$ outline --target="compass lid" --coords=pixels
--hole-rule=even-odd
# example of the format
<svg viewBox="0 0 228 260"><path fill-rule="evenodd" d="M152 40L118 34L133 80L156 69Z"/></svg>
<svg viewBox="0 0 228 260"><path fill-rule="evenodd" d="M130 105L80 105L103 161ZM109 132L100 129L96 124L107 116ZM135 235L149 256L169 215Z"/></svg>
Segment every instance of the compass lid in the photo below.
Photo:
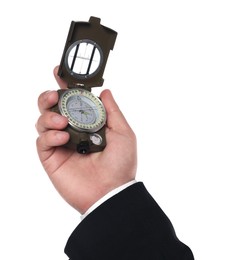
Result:
<svg viewBox="0 0 228 260"><path fill-rule="evenodd" d="M59 68L58 74L63 80L67 82L69 88L73 88L78 87L82 88L89 89L103 85L103 75L106 64L110 50L114 50L113 49L117 35L117 32L107 27L100 24L100 18L95 17L91 16L88 22L76 22L72 21L70 27L62 57Z"/></svg>

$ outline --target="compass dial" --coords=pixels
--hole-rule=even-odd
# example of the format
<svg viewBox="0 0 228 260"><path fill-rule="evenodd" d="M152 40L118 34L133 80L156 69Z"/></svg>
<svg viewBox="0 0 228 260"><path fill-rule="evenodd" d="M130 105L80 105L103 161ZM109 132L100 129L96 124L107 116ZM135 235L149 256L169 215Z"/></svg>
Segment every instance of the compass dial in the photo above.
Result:
<svg viewBox="0 0 228 260"><path fill-rule="evenodd" d="M61 114L67 117L70 125L74 128L79 131L86 132L95 132L102 128L106 121L106 114L105 109L102 103L99 98L98 98L90 92L86 90L77 88L78 89L70 89L64 92L59 101L59 107Z"/></svg>

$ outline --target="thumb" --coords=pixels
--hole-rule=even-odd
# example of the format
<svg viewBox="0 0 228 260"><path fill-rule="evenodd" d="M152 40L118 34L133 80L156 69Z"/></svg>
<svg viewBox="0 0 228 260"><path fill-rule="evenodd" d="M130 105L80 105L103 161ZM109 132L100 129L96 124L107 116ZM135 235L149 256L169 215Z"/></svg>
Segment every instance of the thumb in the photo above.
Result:
<svg viewBox="0 0 228 260"><path fill-rule="evenodd" d="M58 76L58 72L59 66L56 66L53 71L54 76L58 84L61 89L66 89L67 87L67 83Z"/></svg>
<svg viewBox="0 0 228 260"><path fill-rule="evenodd" d="M125 132L129 132L131 129L127 121L122 113L119 108L110 90L106 89L107 90L102 91L100 97L105 107L107 114L107 124L108 128L110 128L118 132L122 132L121 133Z"/></svg>

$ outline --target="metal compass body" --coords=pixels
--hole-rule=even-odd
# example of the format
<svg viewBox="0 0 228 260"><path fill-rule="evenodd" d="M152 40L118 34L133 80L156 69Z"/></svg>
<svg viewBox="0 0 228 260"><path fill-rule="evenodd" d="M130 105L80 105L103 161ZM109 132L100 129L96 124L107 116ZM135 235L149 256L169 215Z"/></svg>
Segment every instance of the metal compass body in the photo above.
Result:
<svg viewBox="0 0 228 260"><path fill-rule="evenodd" d="M105 127L106 119L106 111L100 99L91 93L91 88L98 87L103 85L103 75L110 50L112 50L118 33L113 30L100 24L100 19L95 17L90 17L89 22L76 22L72 21L70 27L60 64L58 74L67 84L68 89L62 89L58 90L59 100L58 104L53 107L52 111L59 113L68 118L68 124L65 130L69 133L70 137L69 141L64 146L83 154L102 151L106 145Z"/></svg>

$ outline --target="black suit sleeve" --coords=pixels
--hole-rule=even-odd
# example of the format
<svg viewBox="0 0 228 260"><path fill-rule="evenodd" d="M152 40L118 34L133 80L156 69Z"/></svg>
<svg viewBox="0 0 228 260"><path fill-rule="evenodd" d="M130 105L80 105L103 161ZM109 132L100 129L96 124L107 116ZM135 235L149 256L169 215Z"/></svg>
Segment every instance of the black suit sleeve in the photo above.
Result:
<svg viewBox="0 0 228 260"><path fill-rule="evenodd" d="M143 183L139 182L127 188L106 201L87 216L77 227L70 236L65 248L65 252L71 260L193 260L194 258L190 249L178 239L170 221L146 189Z"/></svg>

